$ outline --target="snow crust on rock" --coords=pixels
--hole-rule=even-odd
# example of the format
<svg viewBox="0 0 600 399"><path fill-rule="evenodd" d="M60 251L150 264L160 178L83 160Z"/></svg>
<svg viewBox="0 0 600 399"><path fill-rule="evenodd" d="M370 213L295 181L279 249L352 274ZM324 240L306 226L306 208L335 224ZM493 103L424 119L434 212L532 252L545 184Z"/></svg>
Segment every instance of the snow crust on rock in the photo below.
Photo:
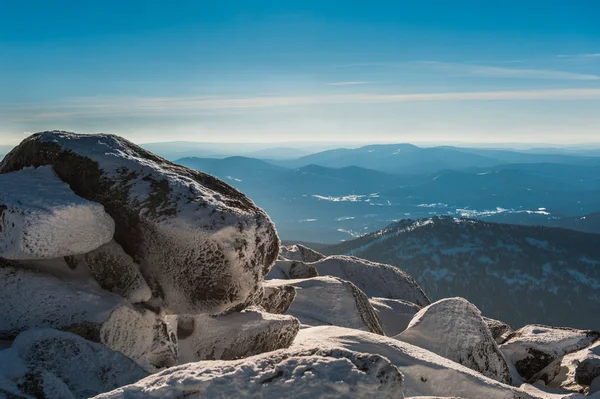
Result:
<svg viewBox="0 0 600 399"><path fill-rule="evenodd" d="M287 285L280 286L269 286L263 287L263 296L260 302L260 305L266 312L274 314L282 314L286 313L296 297L296 290L293 286Z"/></svg>
<svg viewBox="0 0 600 399"><path fill-rule="evenodd" d="M558 358L587 347L600 339L600 332L565 328L552 327L540 325L528 325L511 334L500 348L508 360L512 362L521 376L528 380Z"/></svg>
<svg viewBox="0 0 600 399"><path fill-rule="evenodd" d="M500 383L464 366L426 350L395 339L357 330L338 327L329 326L304 329L300 331L291 349L297 349L317 346L326 349L342 348L353 351L364 353L378 354L390 360L400 371L404 377L404 393L407 397L414 396L453 396L469 399L519 399L544 398L544 395L528 394L524 390Z"/></svg>
<svg viewBox="0 0 600 399"><path fill-rule="evenodd" d="M327 349L314 347L295 350L282 350L237 361L204 361L171 368L132 384L98 396L93 399L181 398L186 397L209 398L264 398L331 399L403 399L402 377L397 368L382 356L352 352L343 348Z"/></svg>
<svg viewBox="0 0 600 399"><path fill-rule="evenodd" d="M13 260L46 259L86 253L93 250L110 241L113 237L115 226L113 219L107 214L101 204L84 199L76 195L67 184L60 180L50 166L31 168L0 175L0 257Z"/></svg>
<svg viewBox="0 0 600 399"><path fill-rule="evenodd" d="M350 256L343 256L330 256L310 264L315 267L320 275L328 275L338 277L353 283L370 297L379 297L395 299L401 299L421 306L425 306L431 303L429 299L423 292L416 281L397 267L374 262Z"/></svg>
<svg viewBox="0 0 600 399"><path fill-rule="evenodd" d="M259 283L275 261L279 251L279 242L274 225L264 211L236 189L212 176L177 165L148 152L120 137L111 135L78 135L65 132L54 131L36 134L26 139L0 162L0 173L12 172L27 166L52 165L58 176L70 185L74 192L88 200L100 202L116 222L115 239L141 268L142 273L156 296L162 298L167 310L172 313L191 313L204 312L216 314L241 306L260 288Z"/></svg>
<svg viewBox="0 0 600 399"><path fill-rule="evenodd" d="M498 347L481 315L478 308L463 298L447 298L436 302L420 310L414 317L405 331L395 337L400 340L423 348L468 367L502 383L511 384L512 380L509 368L505 359Z"/></svg>
<svg viewBox="0 0 600 399"><path fill-rule="evenodd" d="M169 331L166 323L156 314L148 310L135 308L118 295L98 289L91 285L85 285L85 281L68 281L38 271L14 267L13 263L0 259L0 339L11 339L27 329L49 327L72 332L92 341L101 343L114 350L120 351L146 367L161 367L173 365L177 356L175 334Z"/></svg>
<svg viewBox="0 0 600 399"><path fill-rule="evenodd" d="M279 259L265 278L266 280L275 279L299 279L315 277L319 275L315 267L310 264L295 260L283 260Z"/></svg>
<svg viewBox="0 0 600 399"><path fill-rule="evenodd" d="M199 315L169 316L170 325L177 322L179 339L179 364L204 360L229 360L247 357L288 347L293 341L299 329L300 324L296 318L286 315L278 315L257 311L248 310L243 312L229 314L215 317L204 314Z"/></svg>
<svg viewBox="0 0 600 399"><path fill-rule="evenodd" d="M566 389L576 392L585 392L595 378L600 377L600 342L596 342L589 347L569 354L556 360L560 360L560 368L555 378L551 382L549 386Z"/></svg>
<svg viewBox="0 0 600 399"><path fill-rule="evenodd" d="M131 360L120 353L109 349L102 345L88 341L74 334L45 328L47 329L33 329L20 334L15 340L11 348L0 352L0 397L3 391L21 397L30 397L51 399L66 398L87 398L134 382L146 377L148 373Z"/></svg>
<svg viewBox="0 0 600 399"><path fill-rule="evenodd" d="M378 314L382 327L386 336L394 336L405 330L414 316L421 308L421 306L399 299L377 298L370 298L369 301Z"/></svg>
<svg viewBox="0 0 600 399"><path fill-rule="evenodd" d="M483 319L486 323L491 333L497 344L503 343L506 338L514 331L509 325L501 321L493 319L487 317L483 317Z"/></svg>
<svg viewBox="0 0 600 399"><path fill-rule="evenodd" d="M309 263L311 262L315 262L326 257L319 252L300 244L294 244L296 245L282 246L280 250L280 256L288 260L295 260Z"/></svg>
<svg viewBox="0 0 600 399"><path fill-rule="evenodd" d="M383 335L383 331L377 315L365 294L352 284L341 279L329 276L320 276L316 278L288 280L268 280L264 282L264 287L275 287L289 285L296 288L296 296L287 313L299 319L302 324L308 326L334 325L368 331Z"/></svg>

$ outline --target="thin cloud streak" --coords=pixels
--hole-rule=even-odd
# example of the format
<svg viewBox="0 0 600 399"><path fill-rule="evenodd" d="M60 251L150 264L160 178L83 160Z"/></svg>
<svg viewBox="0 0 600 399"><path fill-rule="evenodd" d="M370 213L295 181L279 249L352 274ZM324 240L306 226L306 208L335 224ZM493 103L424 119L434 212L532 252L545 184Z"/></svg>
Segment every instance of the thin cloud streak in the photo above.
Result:
<svg viewBox="0 0 600 399"><path fill-rule="evenodd" d="M134 116L139 115L194 115L205 112L221 112L229 110L235 112L240 110L263 109L278 107L321 105L405 103L414 102L498 101L511 101L534 100L538 101L600 100L600 88L598 89L566 89L476 92L421 93L403 94L361 94L357 93L337 95L330 94L307 96L286 96L227 98L187 97L159 98L81 98L62 103L33 107L5 108L0 114L5 113L5 119L19 114L24 118L47 119L66 117Z"/></svg>
<svg viewBox="0 0 600 399"><path fill-rule="evenodd" d="M342 86L353 85L357 85L374 84L378 82L364 81L346 81L344 82L336 82L328 83L325 85L330 86Z"/></svg>

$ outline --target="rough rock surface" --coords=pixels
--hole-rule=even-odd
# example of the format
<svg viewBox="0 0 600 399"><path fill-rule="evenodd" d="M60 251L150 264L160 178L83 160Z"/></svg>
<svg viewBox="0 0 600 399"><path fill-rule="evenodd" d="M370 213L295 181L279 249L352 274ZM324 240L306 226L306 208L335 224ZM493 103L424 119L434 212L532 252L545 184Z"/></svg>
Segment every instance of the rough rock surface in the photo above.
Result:
<svg viewBox="0 0 600 399"><path fill-rule="evenodd" d="M284 350L236 361L196 362L174 367L125 387L98 396L93 399L179 398L186 397L217 398L287 398L312 399L316 398L331 399L380 399L403 399L403 379L397 368L385 358L377 355L357 353L344 349L321 350L317 347L295 350Z"/></svg>
<svg viewBox="0 0 600 399"><path fill-rule="evenodd" d="M482 317L488 326L493 337L497 344L501 344L514 330L507 324L499 320L493 319L486 317Z"/></svg>
<svg viewBox="0 0 600 399"><path fill-rule="evenodd" d="M469 399L525 399L543 397L527 393L520 389L496 381L457 363L426 350L395 339L357 330L331 326L301 329L291 349L314 347L326 349L342 348L356 352L378 354L390 360L400 371L404 377L404 396L433 396L450 397L454 396Z"/></svg>
<svg viewBox="0 0 600 399"><path fill-rule="evenodd" d="M540 325L528 325L511 334L500 348L508 360L512 362L521 376L528 380L555 360L570 353L578 351L591 345L600 338L600 332L565 328L552 327Z"/></svg>
<svg viewBox="0 0 600 399"><path fill-rule="evenodd" d="M116 293L133 303L146 302L151 298L152 294L150 288L141 273L139 267L117 242L113 241L104 245L99 248L84 255L70 257L66 259L71 267L85 267L92 273L95 279L103 289Z"/></svg>
<svg viewBox="0 0 600 399"><path fill-rule="evenodd" d="M414 316L421 308L421 306L399 299L375 298L370 298L369 301L378 314L382 327L386 336L394 336L405 330Z"/></svg>
<svg viewBox="0 0 600 399"><path fill-rule="evenodd" d="M115 227L114 221L105 211L101 204L89 201L76 195L54 172L51 167L41 167L36 169L29 168L0 176L0 257L13 260L46 259L85 253L91 251L108 242L112 239Z"/></svg>
<svg viewBox="0 0 600 399"><path fill-rule="evenodd" d="M423 292L415 280L397 267L374 262L350 256L330 256L310 265L315 267L320 275L328 275L338 277L353 283L370 297L379 297L404 300L421 306L425 306L431 303L429 299Z"/></svg>
<svg viewBox="0 0 600 399"><path fill-rule="evenodd" d="M273 267L265 279L298 279L317 277L319 274L314 266L301 261L289 260L278 260Z"/></svg>
<svg viewBox="0 0 600 399"><path fill-rule="evenodd" d="M288 347L293 341L299 329L299 321L293 317L286 315L277 315L251 310L229 314L216 317L205 315L168 316L170 324L174 324L176 318L179 342L179 364L204 360L228 360L237 359Z"/></svg>
<svg viewBox="0 0 600 399"><path fill-rule="evenodd" d="M153 295L163 299L168 311L175 313L205 312L215 314L245 305L246 300L258 290L260 282L278 256L279 242L274 226L267 215L243 194L215 177L177 165L146 151L124 139L111 135L77 135L70 133L54 131L36 134L26 139L0 162L0 173L14 172L28 166L52 165L56 173L78 195L88 200L100 203L114 220L116 225L114 238L142 269L142 273L153 291Z"/></svg>
<svg viewBox="0 0 600 399"><path fill-rule="evenodd" d="M0 352L0 396L11 394L17 397L27 396L42 399L85 398L116 389L121 386L132 383L146 377L148 373L141 368L133 361L120 353L109 349L102 345L88 341L76 335L51 329L33 329L18 335L11 348Z"/></svg>
<svg viewBox="0 0 600 399"><path fill-rule="evenodd" d="M268 286L264 287L263 296L261 300L260 305L266 312L274 314L283 314L287 312L296 297L296 290L293 286L285 285L279 286Z"/></svg>
<svg viewBox="0 0 600 399"><path fill-rule="evenodd" d="M377 314L364 293L351 283L338 278L327 276L320 276L315 278L291 280L269 280L264 283L265 287L277 287L287 285L296 287L296 296L287 313L298 318L303 325L311 326L334 325L368 331L383 335L383 331Z"/></svg>
<svg viewBox="0 0 600 399"><path fill-rule="evenodd" d="M600 342L597 342L586 348L566 355L561 359L560 366L560 371L550 384L554 388L561 388L576 392L586 392L592 381L600 375Z"/></svg>
<svg viewBox="0 0 600 399"><path fill-rule="evenodd" d="M67 281L41 272L15 267L12 262L0 259L0 339L12 339L20 333L31 328L48 327L75 333L91 341L102 343L111 349L119 351L146 367L161 367L173 365L177 359L176 337L170 330L166 322L149 310L135 308L118 295L104 291L82 281Z"/></svg>
<svg viewBox="0 0 600 399"><path fill-rule="evenodd" d="M511 384L512 379L508 365L492 336L478 309L473 304L462 298L448 298L436 302L420 310L414 317L405 331L394 338L423 348L468 367L502 383Z"/></svg>
<svg viewBox="0 0 600 399"><path fill-rule="evenodd" d="M295 260L309 263L318 261L326 257L317 251L300 244L294 244L296 245L282 246L279 254L284 258L290 260Z"/></svg>

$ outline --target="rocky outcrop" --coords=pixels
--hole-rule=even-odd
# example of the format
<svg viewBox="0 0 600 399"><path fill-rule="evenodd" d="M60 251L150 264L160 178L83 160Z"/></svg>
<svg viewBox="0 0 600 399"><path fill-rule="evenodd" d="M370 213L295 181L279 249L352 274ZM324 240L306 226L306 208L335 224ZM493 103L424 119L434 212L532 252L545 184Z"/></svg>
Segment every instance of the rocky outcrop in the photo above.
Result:
<svg viewBox="0 0 600 399"><path fill-rule="evenodd" d="M482 317L488 326L493 337L497 344L503 343L506 338L514 331L509 325L501 321L493 319L486 317Z"/></svg>
<svg viewBox="0 0 600 399"><path fill-rule="evenodd" d="M527 380L559 358L570 353L578 351L591 345L600 339L600 332L594 331L552 327L540 325L528 325L512 333L500 347L506 358L512 362L521 376Z"/></svg>
<svg viewBox="0 0 600 399"><path fill-rule="evenodd" d="M420 310L414 317L405 331L394 338L420 347L461 364L505 384L512 384L512 379L508 365L491 334L478 309L466 300L462 298L448 298L436 302Z"/></svg>
<svg viewBox="0 0 600 399"><path fill-rule="evenodd" d="M95 343L86 340L76 335L51 329L33 329L19 335L9 349L0 352L0 398L3 392L7 397L32 397L41 399L72 398L88 398L134 382L146 377L148 373L122 354Z"/></svg>
<svg viewBox="0 0 600 399"><path fill-rule="evenodd" d="M315 267L320 275L327 275L334 276L353 283L370 297L378 297L396 299L401 299L421 306L425 306L431 303L429 299L423 292L415 280L398 268L393 266L374 262L350 256L330 256L310 265Z"/></svg>
<svg viewBox="0 0 600 399"><path fill-rule="evenodd" d="M421 306L399 299L377 298L370 298L369 301L377 313L383 329L386 336L394 336L400 333L406 329L417 312L421 311Z"/></svg>
<svg viewBox="0 0 600 399"><path fill-rule="evenodd" d="M260 302L260 305L266 312L274 314L282 314L286 313L296 297L296 290L293 286L285 285L278 286L268 286L264 287L263 297Z"/></svg>
<svg viewBox="0 0 600 399"><path fill-rule="evenodd" d="M368 297L359 289L351 283L338 278L327 276L320 276L315 278L291 280L269 280L264 282L265 288L286 285L296 287L296 296L287 313L298 318L303 325L311 326L334 325L368 331L383 335L383 331L377 314L369 302Z"/></svg>
<svg viewBox="0 0 600 399"><path fill-rule="evenodd" d="M326 257L317 251L300 244L294 244L296 245L282 246L280 252L280 256L288 260L293 260L300 261L308 263L318 261Z"/></svg>
<svg viewBox="0 0 600 399"><path fill-rule="evenodd" d="M252 357L247 359L228 362L203 362L191 363L169 369L133 384L96 397L93 399L129 399L146 398L150 396L164 398L198 397L209 398L283 398L288 397L309 398L370 399L374 398L389 399L403 399L403 381L401 372L384 357L374 354L363 354L340 348L330 350L314 347L300 350L284 350Z"/></svg>
<svg viewBox="0 0 600 399"><path fill-rule="evenodd" d="M119 351L146 367L162 367L174 365L177 357L176 338L164 320L158 315L147 309L136 308L117 295L99 289L84 280L66 281L42 272L16 267L14 263L0 259L0 339L12 339L20 333L31 328L48 327L75 333L90 341L102 343L111 349Z"/></svg>
<svg viewBox="0 0 600 399"><path fill-rule="evenodd" d="M317 277L319 274L314 266L301 261L287 260L278 260L273 267L265 279L298 279Z"/></svg>
<svg viewBox="0 0 600 399"><path fill-rule="evenodd" d="M0 257L13 260L46 259L86 253L95 249L111 240L115 229L114 221L105 211L101 204L89 201L76 195L54 172L50 166L35 168L30 168L0 175Z"/></svg>
<svg viewBox="0 0 600 399"><path fill-rule="evenodd" d="M109 135L81 135L55 131L36 134L26 139L5 157L0 166L0 173L15 172L25 167L51 165L58 176L80 197L102 204L115 223L114 238L142 269L142 273L152 290L154 296L163 300L163 305L170 313L219 313L242 306L259 288L260 282L278 256L279 242L274 226L267 215L242 193L214 177L169 162L117 136Z"/></svg>
<svg viewBox="0 0 600 399"><path fill-rule="evenodd" d="M296 336L300 326L298 320L291 316L285 315L277 315L256 311L248 310L243 312L229 314L216 317L205 315L190 315L170 316L168 321L172 324L177 323L177 327L179 342L179 364L204 360L228 360L237 359L288 347Z"/></svg>
<svg viewBox="0 0 600 399"><path fill-rule="evenodd" d="M557 359L560 363L560 368L556 376L551 382L551 387L566 389L570 391L584 393L590 390L590 387L594 379L600 377L600 342L597 342L586 348L569 354Z"/></svg>

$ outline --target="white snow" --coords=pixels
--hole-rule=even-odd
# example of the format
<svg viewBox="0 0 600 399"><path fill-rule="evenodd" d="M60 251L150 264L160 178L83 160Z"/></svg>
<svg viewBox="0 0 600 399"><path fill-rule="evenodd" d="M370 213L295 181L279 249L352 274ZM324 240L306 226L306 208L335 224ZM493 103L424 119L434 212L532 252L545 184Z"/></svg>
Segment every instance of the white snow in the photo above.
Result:
<svg viewBox="0 0 600 399"><path fill-rule="evenodd" d="M317 251L300 244L294 244L296 245L281 246L280 251L280 256L286 259L291 260L295 260L305 262L314 262L324 258L325 256Z"/></svg>
<svg viewBox="0 0 600 399"><path fill-rule="evenodd" d="M369 301L377 312L383 329L386 336L394 336L400 333L406 329L414 316L421 308L421 306L400 299L378 298L370 298Z"/></svg>
<svg viewBox="0 0 600 399"><path fill-rule="evenodd" d="M0 257L8 259L47 259L86 253L93 250L110 241L114 235L115 224L102 205L84 199L75 195L67 184L61 181L50 166L31 168L0 175Z"/></svg>

